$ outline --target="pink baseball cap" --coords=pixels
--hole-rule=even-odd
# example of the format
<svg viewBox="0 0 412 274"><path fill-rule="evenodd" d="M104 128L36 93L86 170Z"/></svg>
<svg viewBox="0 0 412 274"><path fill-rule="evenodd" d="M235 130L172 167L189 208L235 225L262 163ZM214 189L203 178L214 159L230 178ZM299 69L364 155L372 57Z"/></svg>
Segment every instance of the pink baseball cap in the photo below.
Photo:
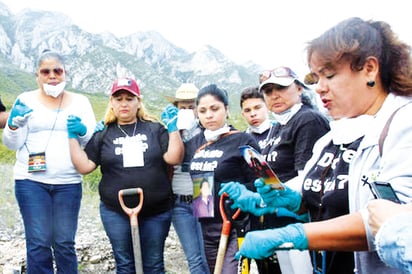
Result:
<svg viewBox="0 0 412 274"><path fill-rule="evenodd" d="M139 87L138 87L137 83L134 79L128 78L120 78L114 81L111 92L112 95L118 91L124 90L129 92L138 97L140 97L141 96Z"/></svg>

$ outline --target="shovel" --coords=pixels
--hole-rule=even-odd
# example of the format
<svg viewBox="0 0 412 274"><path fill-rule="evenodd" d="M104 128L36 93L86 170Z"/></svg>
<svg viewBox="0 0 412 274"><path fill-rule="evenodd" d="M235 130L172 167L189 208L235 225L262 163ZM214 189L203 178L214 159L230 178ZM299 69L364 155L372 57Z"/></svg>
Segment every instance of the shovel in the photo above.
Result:
<svg viewBox="0 0 412 274"><path fill-rule="evenodd" d="M220 202L219 207L223 222L220 240L219 243L217 256L215 265L214 272L213 274L221 274L222 272L224 259L226 252L229 237L231 228L231 221L229 221L235 219L239 216L240 212L240 209L237 209L235 213L231 216L228 218L226 214L225 207L225 203L228 199L229 197L227 193L223 193L220 198Z"/></svg>
<svg viewBox="0 0 412 274"><path fill-rule="evenodd" d="M118 192L118 198L121 206L124 212L129 216L130 220L132 238L133 246L134 259L135 269L136 274L143 274L142 259L141 253L140 240L138 222L138 215L141 210L143 203L143 190L140 188L130 188L128 189L123 189ZM124 203L123 196L134 195L139 195L139 202L137 206L133 208L127 207Z"/></svg>

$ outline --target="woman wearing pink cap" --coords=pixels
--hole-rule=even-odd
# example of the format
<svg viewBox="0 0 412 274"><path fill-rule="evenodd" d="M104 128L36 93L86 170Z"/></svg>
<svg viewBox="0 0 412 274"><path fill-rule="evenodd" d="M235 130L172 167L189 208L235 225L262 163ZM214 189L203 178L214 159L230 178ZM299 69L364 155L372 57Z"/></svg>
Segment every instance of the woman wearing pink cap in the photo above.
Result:
<svg viewBox="0 0 412 274"><path fill-rule="evenodd" d="M143 206L138 217L141 250L144 273L165 273L163 256L164 246L171 222L171 211L173 202L171 184L168 172L168 165L180 164L184 152L182 140L176 126L177 114L173 109L166 109L162 116L167 128L147 113L143 104L139 88L135 80L128 78L115 80L113 85L108 107L104 120L106 128L102 131L95 133L83 152L76 138L70 140L72 160L78 171L83 174L89 173L100 165L102 176L99 186L99 192L101 200L100 209L101 218L106 232L110 240L116 262L116 273L134 273L135 269L132 239L129 218L123 211L118 199L118 190L139 187L143 189L144 197ZM131 196L125 196L124 200L127 206L134 208L137 204L137 199L132 200Z"/></svg>

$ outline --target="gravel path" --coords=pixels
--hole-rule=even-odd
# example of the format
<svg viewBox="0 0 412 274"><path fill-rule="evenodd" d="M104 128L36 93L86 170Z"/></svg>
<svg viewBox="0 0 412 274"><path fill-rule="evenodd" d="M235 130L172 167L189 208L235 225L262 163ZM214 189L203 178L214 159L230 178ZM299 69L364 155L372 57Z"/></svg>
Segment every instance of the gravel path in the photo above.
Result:
<svg viewBox="0 0 412 274"><path fill-rule="evenodd" d="M115 274L113 257L110 244L101 224L98 208L99 201L97 194L90 194L84 193L80 212L79 225L76 240L76 246L79 262L79 274L89 273L98 274ZM17 204L14 195L14 184L12 178L12 166L0 166L0 256L0 273L7 274L25 273L26 260L24 234L23 226ZM172 227L166 242L165 255L165 266L168 274L187 274L189 273L185 257L175 232Z"/></svg>
<svg viewBox="0 0 412 274"><path fill-rule="evenodd" d="M115 274L115 266L111 248L109 241L105 233L100 219L98 207L99 201L98 195L93 193L84 193L80 212L79 223L76 239L76 250L78 255L79 265L79 274L93 273L94 274ZM14 274L25 273L26 261L24 233L22 221L14 195L14 183L12 179L12 166L0 166L0 273L7 274ZM165 252L165 266L167 274L189 274L187 263L179 241L173 227L171 227L166 243ZM252 262L250 274L257 273L255 264Z"/></svg>

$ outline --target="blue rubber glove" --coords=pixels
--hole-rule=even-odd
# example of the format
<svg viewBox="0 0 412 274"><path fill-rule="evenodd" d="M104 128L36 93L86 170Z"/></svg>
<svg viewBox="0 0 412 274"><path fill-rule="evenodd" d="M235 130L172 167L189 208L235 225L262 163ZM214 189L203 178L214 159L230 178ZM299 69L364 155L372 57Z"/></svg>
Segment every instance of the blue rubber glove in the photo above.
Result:
<svg viewBox="0 0 412 274"><path fill-rule="evenodd" d="M67 119L67 123L68 135L69 138L78 138L79 136L83 136L86 134L87 130L86 126L81 122L81 118L73 115L69 115Z"/></svg>
<svg viewBox="0 0 412 274"><path fill-rule="evenodd" d="M9 115L8 122L8 126L12 128L17 128L22 127L26 125L28 120L31 115L33 110L27 106L27 105L20 101L20 99L17 99L12 108Z"/></svg>
<svg viewBox="0 0 412 274"><path fill-rule="evenodd" d="M241 195L243 191L244 192L248 191L245 185L238 183L240 182L234 182L233 181L226 183L222 183L219 191L218 194L220 197L223 193L227 193L230 199L235 200L233 201L237 200Z"/></svg>
<svg viewBox="0 0 412 274"><path fill-rule="evenodd" d="M166 126L169 133L170 133L174 132L178 130L177 126L178 108L175 106L171 104L169 104L162 113L161 116L161 118L163 122Z"/></svg>
<svg viewBox="0 0 412 274"><path fill-rule="evenodd" d="M290 211L285 208L277 208L275 212L276 216L281 217L287 217L298 218L296 217L300 216L295 213Z"/></svg>
<svg viewBox="0 0 412 274"><path fill-rule="evenodd" d="M231 200L232 199L234 203L231 206L232 209L238 208L242 211L251 213L257 216L260 216L265 214L274 213L277 208L269 207L265 206L267 205L262 204L262 200L259 194L251 191L246 188L246 186L237 182L231 182L227 183L222 183L218 194L221 195L226 192Z"/></svg>
<svg viewBox="0 0 412 274"><path fill-rule="evenodd" d="M253 231L247 233L239 250L235 256L238 260L240 256L253 259L263 259L272 256L276 250L286 249L283 244L287 245L291 243L293 246L286 247L289 249L295 249L304 250L308 249L308 241L304 229L303 224L299 223L295 223L278 229L272 229Z"/></svg>
<svg viewBox="0 0 412 274"><path fill-rule="evenodd" d="M103 131L105 129L105 125L103 120L99 120L101 121L97 122L94 130L94 133Z"/></svg>
<svg viewBox="0 0 412 274"><path fill-rule="evenodd" d="M306 213L299 215L284 208L277 208L274 213L279 217L289 217L294 218L299 221L304 222L308 222L309 220L309 215L310 214Z"/></svg>
<svg viewBox="0 0 412 274"><path fill-rule="evenodd" d="M285 190L279 190L273 189L270 185L266 184L260 179L256 179L254 183L258 193L259 193L263 200L266 205L271 207L278 208L285 208L290 211L295 212L299 210L301 206L302 198L300 193L291 189L285 185Z"/></svg>

